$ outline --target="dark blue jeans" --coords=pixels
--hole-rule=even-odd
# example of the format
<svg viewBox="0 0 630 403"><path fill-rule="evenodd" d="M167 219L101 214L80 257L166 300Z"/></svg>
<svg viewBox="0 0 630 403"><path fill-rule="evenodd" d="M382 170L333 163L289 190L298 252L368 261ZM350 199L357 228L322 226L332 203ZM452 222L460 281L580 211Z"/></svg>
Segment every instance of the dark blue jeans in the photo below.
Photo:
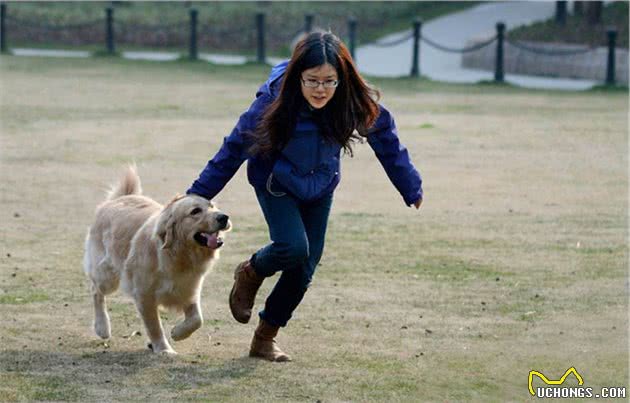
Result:
<svg viewBox="0 0 630 403"><path fill-rule="evenodd" d="M262 319L275 326L285 326L304 296L323 253L327 224L333 198L332 193L314 202L305 203L288 194L280 196L271 194L266 188L256 188L256 195L269 228L271 243L259 250L252 256L251 263L256 273L265 277L273 276L276 272L281 271L281 276L266 301L264 309L258 314Z"/></svg>

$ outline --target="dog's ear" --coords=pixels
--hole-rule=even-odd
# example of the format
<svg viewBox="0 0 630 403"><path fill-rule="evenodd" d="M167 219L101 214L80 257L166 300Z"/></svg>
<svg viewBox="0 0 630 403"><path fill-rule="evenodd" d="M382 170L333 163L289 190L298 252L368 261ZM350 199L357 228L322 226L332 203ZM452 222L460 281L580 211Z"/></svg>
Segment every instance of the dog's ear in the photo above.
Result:
<svg viewBox="0 0 630 403"><path fill-rule="evenodd" d="M173 242L174 234L174 227L175 221L173 217L173 213L169 205L168 207L164 209L160 215L154 231L154 236L158 238L162 243L162 249L166 249L170 248Z"/></svg>
<svg viewBox="0 0 630 403"><path fill-rule="evenodd" d="M162 243L162 249L167 249L171 247L175 236L175 228L174 230L175 222L173 209L175 202L184 198L185 195L178 194L163 208L154 231L154 236L160 239Z"/></svg>

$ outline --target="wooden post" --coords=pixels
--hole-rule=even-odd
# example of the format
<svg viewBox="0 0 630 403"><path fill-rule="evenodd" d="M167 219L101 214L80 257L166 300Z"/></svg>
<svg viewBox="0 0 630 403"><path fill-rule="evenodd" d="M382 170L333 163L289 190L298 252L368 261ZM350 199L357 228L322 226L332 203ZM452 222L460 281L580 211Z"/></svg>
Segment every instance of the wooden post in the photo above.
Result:
<svg viewBox="0 0 630 403"><path fill-rule="evenodd" d="M108 54L113 55L115 52L114 38L113 17L113 8L109 7L106 10L106 34L107 50Z"/></svg>
<svg viewBox="0 0 630 403"><path fill-rule="evenodd" d="M190 9L190 35L189 52L189 56L190 60L197 60L198 56L197 43L197 28L198 14L198 10L194 9Z"/></svg>
<svg viewBox="0 0 630 403"><path fill-rule="evenodd" d="M501 22L496 24L497 34L497 45L496 49L495 70L495 82L504 82L504 40L505 24Z"/></svg>
<svg viewBox="0 0 630 403"><path fill-rule="evenodd" d="M356 56L355 52L356 42L356 32L357 22L356 18L352 17L350 17L348 21L349 37L349 48L351 55L355 62L356 62Z"/></svg>
<svg viewBox="0 0 630 403"><path fill-rule="evenodd" d="M305 16L305 28L304 28L306 33L310 33L311 32L313 28L313 23L314 17L312 14L308 14L306 15Z"/></svg>
<svg viewBox="0 0 630 403"><path fill-rule="evenodd" d="M0 52L5 53L9 52L8 51L7 47L6 34L6 4L2 3L1 5L0 3Z"/></svg>
<svg viewBox="0 0 630 403"><path fill-rule="evenodd" d="M615 75L615 51L617 32L616 28L610 28L607 30L608 42L608 55L607 64L606 85L615 85L616 80Z"/></svg>
<svg viewBox="0 0 630 403"><path fill-rule="evenodd" d="M422 22L421 18L416 18L413 23L413 38L412 61L412 66L410 74L412 78L418 78L420 75L420 70L419 51Z"/></svg>
<svg viewBox="0 0 630 403"><path fill-rule="evenodd" d="M257 63L265 63L266 59L265 50L265 14L261 12L256 14L257 36Z"/></svg>

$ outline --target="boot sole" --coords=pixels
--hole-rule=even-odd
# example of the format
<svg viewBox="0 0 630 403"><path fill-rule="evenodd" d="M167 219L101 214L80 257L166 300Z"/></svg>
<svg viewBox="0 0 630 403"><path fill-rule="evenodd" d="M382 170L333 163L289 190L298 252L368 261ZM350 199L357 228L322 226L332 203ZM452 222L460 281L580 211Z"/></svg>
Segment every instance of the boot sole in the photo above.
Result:
<svg viewBox="0 0 630 403"><path fill-rule="evenodd" d="M248 357L265 360L271 362L288 362L292 361L291 357L289 356L285 356L277 357L281 359L272 359L267 356L258 353L254 353L250 352Z"/></svg>
<svg viewBox="0 0 630 403"><path fill-rule="evenodd" d="M251 315L250 315L246 317L240 317L235 314L235 309L232 302L233 298L233 295L235 291L235 286L233 286L229 296L229 305L231 313L234 319L238 322L244 324L248 323L251 318Z"/></svg>

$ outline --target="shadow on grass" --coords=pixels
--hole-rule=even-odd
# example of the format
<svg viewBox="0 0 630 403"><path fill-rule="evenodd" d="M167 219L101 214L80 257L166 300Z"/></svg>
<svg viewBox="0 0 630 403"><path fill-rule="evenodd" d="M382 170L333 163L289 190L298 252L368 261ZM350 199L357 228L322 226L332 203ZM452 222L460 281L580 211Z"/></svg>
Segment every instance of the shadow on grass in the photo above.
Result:
<svg viewBox="0 0 630 403"><path fill-rule="evenodd" d="M129 375L154 364L155 360L151 359L151 353L147 351L125 352L111 352L106 350L90 353L80 353L74 354L62 352L23 350L5 350L0 353L0 371L9 372L35 373L49 371L68 373L84 369L88 367L100 372L114 366L123 374Z"/></svg>
<svg viewBox="0 0 630 403"><path fill-rule="evenodd" d="M105 350L96 352L71 354L71 353L48 351L18 350L6 350L0 352L0 371L9 372L36 372L54 369L58 371L66 370L70 371L74 368L89 367L99 371L116 367L116 371L122 374L130 375L148 367L154 367L166 364L175 375L179 371L188 371L206 374L208 378L221 379L243 377L255 370L262 361L245 356L224 362L221 366L217 367L215 362L199 361L190 362L186 356L170 356L154 354L147 350L134 351L113 351Z"/></svg>
<svg viewBox="0 0 630 403"><path fill-rule="evenodd" d="M102 351L69 353L65 352L22 350L5 350L0 353L0 379L13 391L12 399L41 400L80 400L89 399L100 390L108 390L114 397L128 388L130 380L140 390L155 387L154 381L170 390L185 391L226 382L250 376L262 361L245 356L227 361L219 362L212 359L191 360L186 356L178 356L174 357L154 354L148 351Z"/></svg>
<svg viewBox="0 0 630 403"><path fill-rule="evenodd" d="M93 400L91 394L95 391L106 390L112 387L117 388L127 378L143 370L150 365L152 360L147 359L147 353L141 352L114 352L104 351L85 354L48 351L18 350L5 350L0 353L0 377L3 381L4 386L10 391L9 400L25 401L78 401Z"/></svg>
<svg viewBox="0 0 630 403"><path fill-rule="evenodd" d="M218 366L211 363L203 363L191 365L171 367L167 369L168 376L167 377L166 386L170 389L181 391L195 389L202 387L234 380L250 377L261 363L261 360L245 356L225 362Z"/></svg>

